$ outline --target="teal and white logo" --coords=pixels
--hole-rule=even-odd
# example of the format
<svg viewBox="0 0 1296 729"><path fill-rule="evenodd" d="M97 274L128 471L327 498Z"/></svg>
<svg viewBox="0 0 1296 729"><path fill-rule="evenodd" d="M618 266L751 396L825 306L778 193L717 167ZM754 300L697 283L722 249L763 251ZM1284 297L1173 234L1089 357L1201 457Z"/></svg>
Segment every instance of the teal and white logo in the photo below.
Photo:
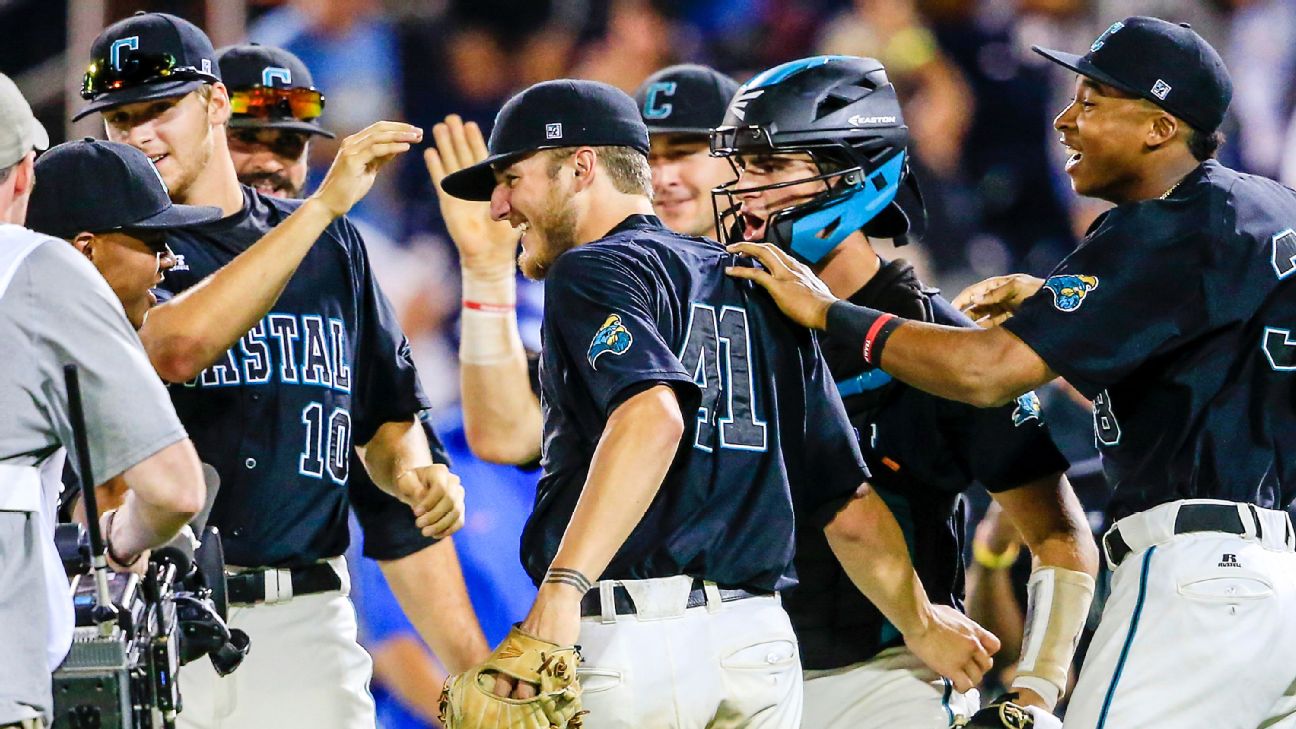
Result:
<svg viewBox="0 0 1296 729"><path fill-rule="evenodd" d="M262 85L266 87L274 87L276 79L280 81L282 86L287 87L291 86L292 82L290 70L282 67L265 67L262 73Z"/></svg>
<svg viewBox="0 0 1296 729"><path fill-rule="evenodd" d="M1045 281L1044 286L1053 293L1055 309L1065 312L1069 312L1077 310L1090 292L1098 287L1099 281L1097 276L1063 274L1052 276Z"/></svg>
<svg viewBox="0 0 1296 729"><path fill-rule="evenodd" d="M1031 420L1039 420L1040 416L1040 402L1038 396L1032 391L1024 394L1016 398L1016 406L1011 415L1014 426L1019 427L1023 424Z"/></svg>
<svg viewBox="0 0 1296 729"><path fill-rule="evenodd" d="M673 110L673 103L661 103L659 97L665 96L669 97L675 94L677 87L676 82L659 82L651 85L646 92L642 114L645 119L656 120L664 119L670 116Z"/></svg>
<svg viewBox="0 0 1296 729"><path fill-rule="evenodd" d="M1090 52L1096 52L1102 48L1109 37L1124 28L1124 23L1119 21L1114 23L1096 39L1090 48Z"/></svg>
<svg viewBox="0 0 1296 729"><path fill-rule="evenodd" d="M621 355L630 349L633 342L633 337L631 333L622 323L621 317L616 314L610 314L594 336L587 352L587 358L591 367L597 369L596 363L599 357L605 354Z"/></svg>
<svg viewBox="0 0 1296 729"><path fill-rule="evenodd" d="M114 41L110 48L109 60L112 67L117 70L121 70L121 51L124 49L135 50L139 50L139 36L131 36Z"/></svg>

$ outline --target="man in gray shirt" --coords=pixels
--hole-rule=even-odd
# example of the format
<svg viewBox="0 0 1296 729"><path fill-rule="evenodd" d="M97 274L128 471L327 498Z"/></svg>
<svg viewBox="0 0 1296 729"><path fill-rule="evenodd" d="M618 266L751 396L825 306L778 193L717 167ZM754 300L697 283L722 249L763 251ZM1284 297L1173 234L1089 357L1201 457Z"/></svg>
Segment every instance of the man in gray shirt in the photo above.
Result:
<svg viewBox="0 0 1296 729"><path fill-rule="evenodd" d="M65 242L21 228L34 181L34 151L48 146L48 136L11 80L0 74L0 340L6 351L0 358L0 556L0 688L0 727L33 727L52 721L51 672L63 659L71 642L73 617L67 581L52 543L53 514L66 447L72 439L62 367L73 363L80 369L92 471L99 480L121 475L130 490L105 532L112 567L123 570L142 563L146 550L170 540L204 503L204 488L199 461L117 298L92 265Z"/></svg>

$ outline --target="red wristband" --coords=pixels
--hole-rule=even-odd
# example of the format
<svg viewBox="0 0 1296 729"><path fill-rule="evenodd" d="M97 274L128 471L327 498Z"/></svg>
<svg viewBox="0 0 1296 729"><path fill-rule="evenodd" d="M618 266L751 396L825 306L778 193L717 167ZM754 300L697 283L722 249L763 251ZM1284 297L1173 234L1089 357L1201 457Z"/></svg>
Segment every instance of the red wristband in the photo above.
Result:
<svg viewBox="0 0 1296 729"><path fill-rule="evenodd" d="M499 313L503 314L515 311L515 304L503 304L473 301L468 299L462 299L462 307L469 310L491 313Z"/></svg>
<svg viewBox="0 0 1296 729"><path fill-rule="evenodd" d="M867 333L864 339L862 347L862 352L863 358L866 364L876 366L874 354L880 354L880 346L875 347L875 343L879 336L883 331L887 322L896 319L895 315L888 313L884 313L874 320Z"/></svg>

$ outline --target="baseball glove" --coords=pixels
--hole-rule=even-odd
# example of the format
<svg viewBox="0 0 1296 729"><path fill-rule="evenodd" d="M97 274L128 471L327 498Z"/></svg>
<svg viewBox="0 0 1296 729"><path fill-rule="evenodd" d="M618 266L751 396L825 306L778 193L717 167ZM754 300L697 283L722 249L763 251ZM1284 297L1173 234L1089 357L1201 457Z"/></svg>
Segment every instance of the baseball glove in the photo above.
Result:
<svg viewBox="0 0 1296 729"><path fill-rule="evenodd" d="M539 639L515 626L482 666L451 677L445 682L440 699L440 720L445 729L580 729L584 713L581 709L581 688L575 672L580 660L578 647L564 647ZM537 686L537 695L529 699L516 699L493 694L496 673Z"/></svg>
<svg viewBox="0 0 1296 729"><path fill-rule="evenodd" d="M1061 729L1062 725L1061 721L1051 714L1041 709L1031 706L1022 706L1014 703L1011 699L1016 698L1016 694L1008 694L974 714L968 722L961 725L961 729Z"/></svg>

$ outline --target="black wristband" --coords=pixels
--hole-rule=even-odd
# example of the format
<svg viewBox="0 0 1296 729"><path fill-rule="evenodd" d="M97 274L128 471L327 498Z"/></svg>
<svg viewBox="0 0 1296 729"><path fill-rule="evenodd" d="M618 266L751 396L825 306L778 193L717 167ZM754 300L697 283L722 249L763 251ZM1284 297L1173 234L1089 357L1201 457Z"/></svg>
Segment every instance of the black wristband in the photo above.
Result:
<svg viewBox="0 0 1296 729"><path fill-rule="evenodd" d="M890 335L905 321L895 315L839 300L830 306L826 319L826 331L828 335L841 341L860 342L863 358L866 364L876 367L880 366L883 347Z"/></svg>
<svg viewBox="0 0 1296 729"><path fill-rule="evenodd" d="M143 552L136 554L134 559L127 561L121 558L116 554L112 544L111 536L112 526L118 511L115 509L108 513L108 517L104 531L104 538L105 550L109 559L123 567L128 569L135 565L143 555Z"/></svg>

